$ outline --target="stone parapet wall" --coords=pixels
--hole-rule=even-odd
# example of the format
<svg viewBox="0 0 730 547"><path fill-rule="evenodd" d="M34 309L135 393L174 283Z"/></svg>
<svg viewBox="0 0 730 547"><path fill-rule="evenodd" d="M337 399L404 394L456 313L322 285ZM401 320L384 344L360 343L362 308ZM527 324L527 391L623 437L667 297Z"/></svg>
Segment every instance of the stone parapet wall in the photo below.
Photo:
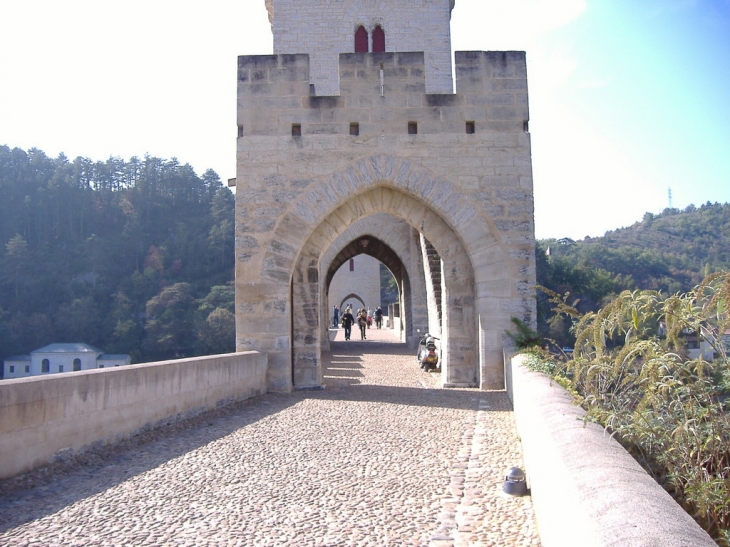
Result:
<svg viewBox="0 0 730 547"><path fill-rule="evenodd" d="M0 382L0 479L8 478L50 463L59 454L72 454L96 443L116 441L137 431L173 417L182 417L213 408L217 405L237 402L266 392L267 357L264 353L248 352L134 365L115 368L68 373Z"/></svg>
<svg viewBox="0 0 730 547"><path fill-rule="evenodd" d="M311 95L310 58L307 54L258 56L240 56L238 62L238 122L244 136L291 136L291 123L301 123L302 135L350 134L350 123L359 123L360 136L365 137L372 134L399 135L407 132L407 122L418 122L418 134L465 134L465 121L474 122L476 134L488 131L524 132L529 119L525 57L524 52L456 52L456 94L427 94L425 75L426 68L423 51L374 54L356 53L339 55L340 96Z"/></svg>
<svg viewBox="0 0 730 547"><path fill-rule="evenodd" d="M523 364L523 355L511 359L512 385L515 417L523 448L526 473L530 487L542 547L686 547L712 547L717 545L676 502L673 498L654 481L616 440L598 424L585 421L585 411L574 403L573 397L543 374L529 371Z"/></svg>

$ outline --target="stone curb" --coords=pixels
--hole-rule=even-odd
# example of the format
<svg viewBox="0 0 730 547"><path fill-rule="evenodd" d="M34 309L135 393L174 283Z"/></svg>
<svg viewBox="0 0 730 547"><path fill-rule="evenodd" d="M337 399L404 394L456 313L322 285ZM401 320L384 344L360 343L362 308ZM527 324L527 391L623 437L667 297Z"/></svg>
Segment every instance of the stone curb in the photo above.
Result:
<svg viewBox="0 0 730 547"><path fill-rule="evenodd" d="M529 371L523 364L524 356L516 356L511 361L515 418L523 446L525 465L541 542L544 547L605 547L610 546L633 547L716 547L716 543L641 467L616 440L610 437L599 424L584 422L585 411L573 403L573 397L543 374Z"/></svg>

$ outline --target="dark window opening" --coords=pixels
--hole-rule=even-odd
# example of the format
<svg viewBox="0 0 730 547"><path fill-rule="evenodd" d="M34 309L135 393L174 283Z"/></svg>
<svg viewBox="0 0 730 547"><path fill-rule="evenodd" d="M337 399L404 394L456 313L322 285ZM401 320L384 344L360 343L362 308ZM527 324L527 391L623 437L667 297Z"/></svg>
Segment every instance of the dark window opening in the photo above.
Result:
<svg viewBox="0 0 730 547"><path fill-rule="evenodd" d="M357 53L368 52L368 33L365 28L361 24L358 28L355 33L355 52Z"/></svg>
<svg viewBox="0 0 730 547"><path fill-rule="evenodd" d="M523 124L523 131L525 132L529 132L529 123L528 121L524 121Z"/></svg>
<svg viewBox="0 0 730 547"><path fill-rule="evenodd" d="M413 135L417 134L418 132L417 126L417 122L408 122L408 134Z"/></svg>
<svg viewBox="0 0 730 547"><path fill-rule="evenodd" d="M301 136L301 124L292 124L292 126L291 133L293 137L297 137Z"/></svg>
<svg viewBox="0 0 730 547"><path fill-rule="evenodd" d="M385 52L385 34L381 26L379 25L375 27L372 33L372 38L373 46L372 51L375 53L380 53Z"/></svg>
<svg viewBox="0 0 730 547"><path fill-rule="evenodd" d="M79 358L75 358L73 361L73 371L80 371L81 369L81 362Z"/></svg>
<svg viewBox="0 0 730 547"><path fill-rule="evenodd" d="M350 135L353 136L358 136L359 134L359 123L351 123L350 126Z"/></svg>
<svg viewBox="0 0 730 547"><path fill-rule="evenodd" d="M26 365L25 368L25 373L30 373L30 365Z"/></svg>
<svg viewBox="0 0 730 547"><path fill-rule="evenodd" d="M349 268L351 272L354 271L354 259L350 259L349 264Z"/></svg>
<svg viewBox="0 0 730 547"><path fill-rule="evenodd" d="M240 125L238 127L238 137L243 137L244 135L243 131L243 127L244 126Z"/></svg>
<svg viewBox="0 0 730 547"><path fill-rule="evenodd" d="M9 373L14 373L15 371L15 367L12 365L10 365L9 368Z"/></svg>
<svg viewBox="0 0 730 547"><path fill-rule="evenodd" d="M50 370L50 363L48 359L43 359L41 363L41 372L44 373L48 373Z"/></svg>
<svg viewBox="0 0 730 547"><path fill-rule="evenodd" d="M466 133L469 134L474 134L475 132L475 122L471 121L467 121L466 124Z"/></svg>
<svg viewBox="0 0 730 547"><path fill-rule="evenodd" d="M63 365L59 365L58 370L59 374L60 373L64 372L64 367Z"/></svg>

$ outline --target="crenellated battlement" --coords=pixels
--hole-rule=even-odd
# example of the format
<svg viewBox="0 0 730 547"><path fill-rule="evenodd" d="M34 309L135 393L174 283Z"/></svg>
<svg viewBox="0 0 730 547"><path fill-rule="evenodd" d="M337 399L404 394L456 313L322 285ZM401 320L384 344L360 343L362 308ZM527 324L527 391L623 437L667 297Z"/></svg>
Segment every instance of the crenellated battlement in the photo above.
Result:
<svg viewBox="0 0 730 547"><path fill-rule="evenodd" d="M315 85L310 82L310 60L308 54L285 54L262 56L241 56L238 60L238 123L240 136L292 136L292 125L298 125L302 136L322 134L403 134L415 128L418 134L479 132L490 131L524 132L529 121L525 52L476 52L455 53L456 94L426 94L426 69L423 52L345 53L339 55L339 95L318 95Z"/></svg>

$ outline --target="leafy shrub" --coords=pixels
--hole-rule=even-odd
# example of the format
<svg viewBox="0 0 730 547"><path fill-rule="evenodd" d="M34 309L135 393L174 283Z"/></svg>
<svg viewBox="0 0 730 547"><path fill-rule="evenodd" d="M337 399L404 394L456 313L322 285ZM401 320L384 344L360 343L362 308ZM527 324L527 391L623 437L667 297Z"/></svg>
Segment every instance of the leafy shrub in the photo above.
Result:
<svg viewBox="0 0 730 547"><path fill-rule="evenodd" d="M728 355L730 335L730 272L711 274L690 292L666 297L655 291L625 291L599 311L582 315L566 303L567 297L549 293L555 311L573 318L576 343L573 358L559 366L546 366L544 356L531 359L527 366L547 373L577 393L590 418L604 425L654 478L722 545L730 546L730 374ZM686 342L690 337L711 347L714 358L710 363L701 357L690 358Z"/></svg>
<svg viewBox="0 0 730 547"><path fill-rule="evenodd" d="M516 317L512 317L511 321L515 326L517 330L517 334L506 330L506 335L511 339L517 349L527 349L540 345L541 339L540 335L532 329L523 321Z"/></svg>

